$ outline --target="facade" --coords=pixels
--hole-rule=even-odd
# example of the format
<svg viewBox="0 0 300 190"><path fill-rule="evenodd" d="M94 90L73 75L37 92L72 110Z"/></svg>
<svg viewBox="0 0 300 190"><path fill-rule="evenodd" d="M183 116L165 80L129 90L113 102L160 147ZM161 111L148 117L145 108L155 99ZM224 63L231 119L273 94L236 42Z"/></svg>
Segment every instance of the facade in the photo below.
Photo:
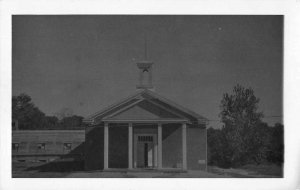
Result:
<svg viewBox="0 0 300 190"><path fill-rule="evenodd" d="M58 160L70 161L74 161L83 160L84 149L85 135L85 130L13 130L12 133L12 162L48 162Z"/></svg>
<svg viewBox="0 0 300 190"><path fill-rule="evenodd" d="M153 91L152 80L152 62L144 61L136 64L140 70L140 82L137 86L137 92L133 95L113 105L86 118L85 121L88 125L86 129L85 158L85 166L86 170L106 170L118 168L135 169L174 169L185 170L190 169L201 170L205 170L207 165L207 130L206 132L207 119L159 95Z"/></svg>
<svg viewBox="0 0 300 190"><path fill-rule="evenodd" d="M202 116L175 103L159 95L153 91L152 78L152 62L143 61L137 64L140 71L140 82L137 86L137 92L131 96L124 99L86 118L84 121L87 125L85 130L18 130L17 123L12 134L12 160L21 162L28 161L48 162L58 160L72 161L84 160L85 170L94 170L127 169L131 170L146 169L206 170L207 166L207 119Z"/></svg>

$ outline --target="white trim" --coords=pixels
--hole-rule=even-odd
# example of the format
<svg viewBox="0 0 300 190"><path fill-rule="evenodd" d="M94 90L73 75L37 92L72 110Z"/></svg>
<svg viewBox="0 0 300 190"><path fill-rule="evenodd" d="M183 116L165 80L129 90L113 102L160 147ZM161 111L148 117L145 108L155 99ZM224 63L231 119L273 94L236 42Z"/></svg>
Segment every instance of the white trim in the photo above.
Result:
<svg viewBox="0 0 300 190"><path fill-rule="evenodd" d="M187 168L187 135L186 137L187 133L187 127L186 123L183 123L182 126L182 169L186 170Z"/></svg>
<svg viewBox="0 0 300 190"><path fill-rule="evenodd" d="M130 122L137 123L155 123L159 122L166 123L173 123L188 122L188 120L184 119L143 119L145 120L141 119L106 119L102 121L105 121L103 122L118 123L123 123L121 122L126 123Z"/></svg>
<svg viewBox="0 0 300 190"><path fill-rule="evenodd" d="M133 128L132 123L129 123L128 126L128 168L131 169L133 168Z"/></svg>
<svg viewBox="0 0 300 190"><path fill-rule="evenodd" d="M180 110L194 117L199 121L205 120L206 121L208 120L204 117L180 105L179 105L176 103L157 94L153 92L146 89L145 91L148 95L152 96L165 103L170 105L171 106L175 107L175 108Z"/></svg>
<svg viewBox="0 0 300 190"><path fill-rule="evenodd" d="M141 99L129 105L124 107L125 108L120 109L117 111L107 116L103 117L103 119L101 120L109 119L109 118L114 116L121 112L125 111L125 110L130 108L134 106L144 100L145 99Z"/></svg>
<svg viewBox="0 0 300 190"><path fill-rule="evenodd" d="M165 109L164 110L173 114L181 118L183 118L188 119L186 117L178 113L175 113L175 111L173 111L161 105L160 105L157 103L149 99L145 99L145 101L148 101L153 104L161 108L161 109Z"/></svg>
<svg viewBox="0 0 300 190"><path fill-rule="evenodd" d="M157 145L157 134L149 133L136 133L138 134L134 134L134 144L133 142L134 146L133 145L134 149L133 151L134 155L134 168L137 168L137 151L138 137L141 136L152 136L153 138L153 146L154 144L153 153L153 161L152 159L153 168L157 168L157 161L158 161L157 157L158 153L157 155L157 149L155 148Z"/></svg>
<svg viewBox="0 0 300 190"><path fill-rule="evenodd" d="M158 129L157 127L158 131L158 154L157 158L158 156L158 162L157 160L158 164L158 169L162 169L162 124L160 123L158 123Z"/></svg>
<svg viewBox="0 0 300 190"><path fill-rule="evenodd" d="M96 118L119 106L121 106L126 103L136 98L140 99L140 98L149 100L148 98L142 97L145 95L151 98L157 99L162 102L176 109L180 110L184 113L193 117L200 123L202 124L206 124L207 123L207 119L200 115L194 112L175 103L149 90L145 89L145 90L138 91L138 93L135 93L135 94L116 103L103 109L100 111L87 117L84 120L85 123L93 123L95 119Z"/></svg>
<svg viewBox="0 0 300 190"><path fill-rule="evenodd" d="M143 91L140 91L136 93L117 102L109 106L108 106L101 110L93 114L86 117L87 119L85 120L93 120L92 118L98 117L98 116L107 112L115 108L116 107L120 106L137 97L140 96Z"/></svg>
<svg viewBox="0 0 300 190"><path fill-rule="evenodd" d="M105 123L104 126L104 169L108 169L109 167L109 130L108 123Z"/></svg>
<svg viewBox="0 0 300 190"><path fill-rule="evenodd" d="M206 167L205 171L207 171L208 167L207 169L208 163L207 157L208 155L207 156L208 151L208 147L207 143L208 145L207 141L208 143L207 139L208 141L207 136L207 130L205 127L204 131L205 129L206 137L206 142L205 140L206 144L206 157L205 164L206 162Z"/></svg>

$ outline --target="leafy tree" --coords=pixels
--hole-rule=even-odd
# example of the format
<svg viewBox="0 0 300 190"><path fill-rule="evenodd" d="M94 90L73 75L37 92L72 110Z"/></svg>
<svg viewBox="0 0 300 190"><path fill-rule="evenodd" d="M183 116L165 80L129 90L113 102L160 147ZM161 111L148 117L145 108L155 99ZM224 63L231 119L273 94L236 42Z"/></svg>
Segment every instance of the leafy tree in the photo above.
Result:
<svg viewBox="0 0 300 190"><path fill-rule="evenodd" d="M227 141L223 130L219 129L216 129L210 128L207 130L208 138L208 160L210 165L214 165L222 167L229 167L231 163L229 161L230 155L230 151L228 147Z"/></svg>
<svg viewBox="0 0 300 190"><path fill-rule="evenodd" d="M233 90L233 94L224 93L221 103L221 110L220 117L221 115L221 120L225 125L223 130L229 150L229 162L233 165L240 165L245 163L251 159L257 162L259 162L263 156L265 150L258 148L264 143L259 141L263 136L263 130L257 127L262 123L261 120L263 116L262 112L258 112L258 107L259 99L254 95L254 91L250 88L245 88L240 85L236 85Z"/></svg>
<svg viewBox="0 0 300 190"><path fill-rule="evenodd" d="M50 129L56 129L60 128L59 123L59 121L57 117L53 116L47 116L45 117L46 123L46 124L45 128Z"/></svg>
<svg viewBox="0 0 300 190"><path fill-rule="evenodd" d="M265 123L260 123L257 125L253 126L246 137L246 142L248 146L247 149L248 147L246 154L245 153L246 159L250 159L256 163L256 164L260 164L263 161L267 159L267 154L269 150L271 135L271 127L270 127Z"/></svg>
<svg viewBox="0 0 300 190"><path fill-rule="evenodd" d="M83 117L75 115L68 117L64 117L61 121L60 123L62 128L65 129L71 129L80 128L84 128L83 121Z"/></svg>
<svg viewBox="0 0 300 190"><path fill-rule="evenodd" d="M18 120L19 129L29 129L33 130L52 129L80 129L78 128L85 129L82 121L84 117L74 115L72 116L69 110L65 108L61 113L62 117L60 121L56 116L47 116L34 105L30 96L26 94L21 94L18 96L12 96L12 119Z"/></svg>
<svg viewBox="0 0 300 190"><path fill-rule="evenodd" d="M31 101L31 97L25 94L21 94L18 96L13 96L12 99L12 118L18 120L19 128L20 129L37 129L44 125L45 123L45 114L38 109Z"/></svg>
<svg viewBox="0 0 300 190"><path fill-rule="evenodd" d="M63 107L65 108L60 109L59 111L55 113L55 116L60 120L64 119L62 118L71 117L73 114L73 110L69 108Z"/></svg>
<svg viewBox="0 0 300 190"><path fill-rule="evenodd" d="M274 127L271 128L270 135L270 140L268 156L267 157L268 161L273 162L279 164L279 165L283 163L284 159L284 126L281 124L277 123Z"/></svg>

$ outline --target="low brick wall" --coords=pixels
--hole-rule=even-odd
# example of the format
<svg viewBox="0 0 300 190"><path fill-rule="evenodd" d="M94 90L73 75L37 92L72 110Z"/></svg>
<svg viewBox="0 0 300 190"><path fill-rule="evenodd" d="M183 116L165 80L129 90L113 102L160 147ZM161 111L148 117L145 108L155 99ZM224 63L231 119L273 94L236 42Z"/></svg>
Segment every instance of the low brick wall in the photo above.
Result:
<svg viewBox="0 0 300 190"><path fill-rule="evenodd" d="M187 165L188 169L193 170L206 170L207 162L207 155L206 157L207 151L207 143L206 145L207 139L207 134L206 136L207 130L202 128L198 128L188 127L187 130Z"/></svg>

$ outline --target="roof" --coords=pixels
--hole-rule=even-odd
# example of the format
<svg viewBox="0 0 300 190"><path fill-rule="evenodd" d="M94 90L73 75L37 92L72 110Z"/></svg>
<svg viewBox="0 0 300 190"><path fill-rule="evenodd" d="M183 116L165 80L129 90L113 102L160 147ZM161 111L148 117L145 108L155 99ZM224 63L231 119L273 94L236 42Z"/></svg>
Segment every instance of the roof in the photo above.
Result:
<svg viewBox="0 0 300 190"><path fill-rule="evenodd" d="M141 90L130 96L95 113L85 118L83 122L90 124L96 124L100 122L109 121L128 121L133 120L142 122L143 120L158 121L156 120L167 121L172 121L170 120L179 121L186 121L190 123L197 124L206 124L208 120L204 117L170 100L163 97L152 91L145 89L146 90Z"/></svg>

